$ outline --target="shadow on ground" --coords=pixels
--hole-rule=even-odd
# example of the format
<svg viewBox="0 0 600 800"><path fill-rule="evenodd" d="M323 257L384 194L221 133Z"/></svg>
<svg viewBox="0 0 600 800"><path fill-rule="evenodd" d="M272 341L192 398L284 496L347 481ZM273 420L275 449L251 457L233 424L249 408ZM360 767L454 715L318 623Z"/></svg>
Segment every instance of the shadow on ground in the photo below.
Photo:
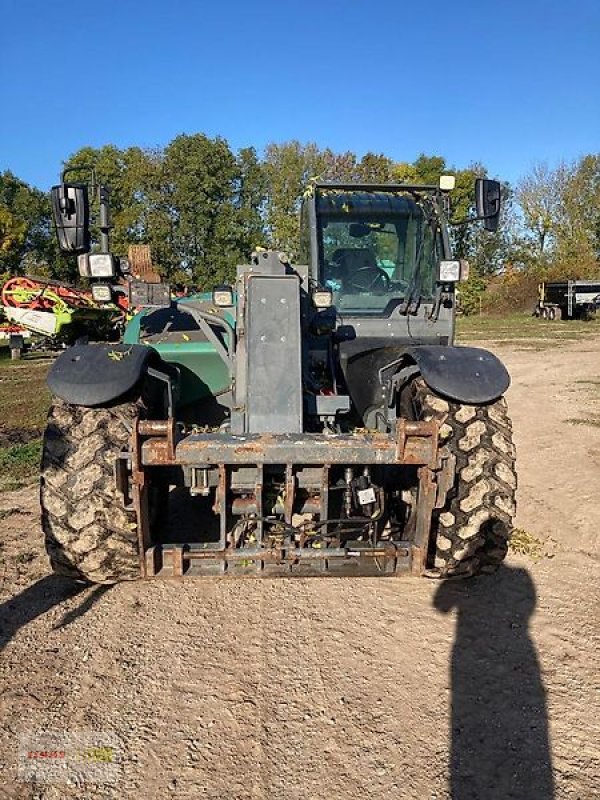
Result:
<svg viewBox="0 0 600 800"><path fill-rule="evenodd" d="M57 605L68 599L84 594L81 603L66 612L62 618L54 627L59 628L65 627L87 612L102 595L112 587L108 585L100 585L93 588L56 575L49 575L39 580L0 605L0 652L20 629L39 616L44 614Z"/></svg>
<svg viewBox="0 0 600 800"><path fill-rule="evenodd" d="M439 586L434 601L436 609L444 613L457 610L457 624L451 663L451 795L454 800L553 800L554 794L545 692L535 647L529 635L528 624L536 603L535 586L526 569L505 567L495 575L462 582L447 581Z"/></svg>

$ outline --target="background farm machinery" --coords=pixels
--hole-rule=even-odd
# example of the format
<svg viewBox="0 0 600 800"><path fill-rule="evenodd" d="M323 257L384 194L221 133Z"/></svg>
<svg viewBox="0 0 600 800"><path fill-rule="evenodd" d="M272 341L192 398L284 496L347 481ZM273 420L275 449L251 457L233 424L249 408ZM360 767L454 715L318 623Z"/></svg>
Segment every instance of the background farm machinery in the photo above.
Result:
<svg viewBox="0 0 600 800"><path fill-rule="evenodd" d="M538 300L534 312L534 316L547 320L574 319L587 319L594 315L600 307L600 279L589 279L585 280L570 280L546 282L541 283L538 288Z"/></svg>
<svg viewBox="0 0 600 800"><path fill-rule="evenodd" d="M48 279L28 276L17 276L9 279L1 289L2 309L7 321L6 326L7 332L14 337L26 333L31 340L31 348L54 349L70 344L85 336L98 340L118 339L128 312L128 302L124 293L108 304L100 303L94 298L92 291Z"/></svg>

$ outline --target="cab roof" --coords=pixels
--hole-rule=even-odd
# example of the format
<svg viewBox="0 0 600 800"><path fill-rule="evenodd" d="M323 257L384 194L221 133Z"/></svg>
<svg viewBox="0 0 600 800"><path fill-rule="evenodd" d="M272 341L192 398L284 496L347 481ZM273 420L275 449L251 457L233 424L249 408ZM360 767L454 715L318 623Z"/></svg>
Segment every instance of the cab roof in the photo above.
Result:
<svg viewBox="0 0 600 800"><path fill-rule="evenodd" d="M421 209L415 199L415 194L420 191L426 194L438 191L437 187L409 187L401 185L354 185L318 184L315 188L315 206L318 215L343 215L348 213L369 215L390 214L398 215L421 214Z"/></svg>

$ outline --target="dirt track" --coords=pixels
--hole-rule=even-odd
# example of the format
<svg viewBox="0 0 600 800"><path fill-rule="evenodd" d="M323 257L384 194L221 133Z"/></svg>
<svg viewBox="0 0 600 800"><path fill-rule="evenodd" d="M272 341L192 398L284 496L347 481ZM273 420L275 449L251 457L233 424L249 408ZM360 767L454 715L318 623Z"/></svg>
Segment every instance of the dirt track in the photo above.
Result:
<svg viewBox="0 0 600 800"><path fill-rule="evenodd" d="M573 382L600 378L600 339L538 350L495 346L514 376L509 400L514 421L520 479L518 525L534 535L556 539L555 557L538 560L513 555L498 575L470 582L441 584L425 580L267 580L139 583L75 591L67 582L49 576L40 543L35 489L0 495L0 509L15 511L7 516L0 511L2 596L0 611L0 797L21 798L307 798L406 798L412 800L551 800L600 798L600 427L565 422L598 412L600 386ZM31 786L15 779L18 733L40 729L106 731L119 737L119 782L100 786Z"/></svg>

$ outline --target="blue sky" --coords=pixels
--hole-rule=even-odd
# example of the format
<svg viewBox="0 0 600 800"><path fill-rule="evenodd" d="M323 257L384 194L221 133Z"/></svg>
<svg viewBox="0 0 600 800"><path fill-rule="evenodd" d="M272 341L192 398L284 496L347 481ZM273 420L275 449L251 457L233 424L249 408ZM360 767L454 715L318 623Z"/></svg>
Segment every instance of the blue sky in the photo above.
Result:
<svg viewBox="0 0 600 800"><path fill-rule="evenodd" d="M555 162L600 150L600 2L596 0L547 1L387 0L257 0L245 2L174 0L110 0L96 1L0 0L0 170L9 169L25 180L45 189L55 182L63 160L83 145L162 146L180 132L225 136L234 148L296 138L340 150L383 152L397 160L412 161L420 152L443 155L457 167L479 160L502 179L514 181L537 161Z"/></svg>

